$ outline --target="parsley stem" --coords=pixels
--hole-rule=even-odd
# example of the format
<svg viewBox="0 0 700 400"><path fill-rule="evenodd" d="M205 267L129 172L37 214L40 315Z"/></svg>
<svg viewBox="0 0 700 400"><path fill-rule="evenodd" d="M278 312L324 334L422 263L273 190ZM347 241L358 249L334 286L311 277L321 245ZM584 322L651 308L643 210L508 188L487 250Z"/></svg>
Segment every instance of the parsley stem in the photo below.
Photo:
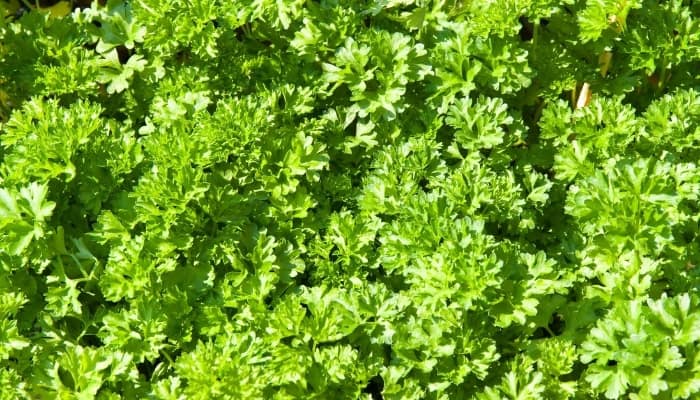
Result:
<svg viewBox="0 0 700 400"><path fill-rule="evenodd" d="M550 327L546 325L543 327L548 334L552 336L550 337L554 337L557 335L549 328Z"/></svg>
<svg viewBox="0 0 700 400"><path fill-rule="evenodd" d="M535 21L533 29L533 36L532 41L533 39L533 43L532 45L534 50L537 46L539 33L540 24L540 20L539 18ZM533 52L533 62L536 58L536 52Z"/></svg>
<svg viewBox="0 0 700 400"><path fill-rule="evenodd" d="M164 349L160 349L160 352L163 356L168 362L171 366L176 365L171 357Z"/></svg>

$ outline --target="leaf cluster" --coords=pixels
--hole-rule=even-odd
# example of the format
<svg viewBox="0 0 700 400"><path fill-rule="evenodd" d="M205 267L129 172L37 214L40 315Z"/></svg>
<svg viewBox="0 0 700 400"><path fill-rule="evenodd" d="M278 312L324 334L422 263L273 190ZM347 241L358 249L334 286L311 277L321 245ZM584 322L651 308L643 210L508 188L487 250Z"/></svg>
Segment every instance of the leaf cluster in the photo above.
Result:
<svg viewBox="0 0 700 400"><path fill-rule="evenodd" d="M343 0L122 0L61 2L70 12L48 12L49 3L19 11L18 3L0 1L0 237L0 399L519 399L690 399L700 397L700 219L700 84L700 9L693 1L609 0Z"/></svg>

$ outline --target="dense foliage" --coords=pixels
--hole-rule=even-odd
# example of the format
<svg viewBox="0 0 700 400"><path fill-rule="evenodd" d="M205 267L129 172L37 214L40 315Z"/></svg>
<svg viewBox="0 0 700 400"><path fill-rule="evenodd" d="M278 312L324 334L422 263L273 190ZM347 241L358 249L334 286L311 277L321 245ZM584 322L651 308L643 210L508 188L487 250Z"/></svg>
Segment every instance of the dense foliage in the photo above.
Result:
<svg viewBox="0 0 700 400"><path fill-rule="evenodd" d="M48 4L0 0L5 17L0 25L0 399L637 399L687 399L700 397L700 121L700 4L691 0L142 0Z"/></svg>

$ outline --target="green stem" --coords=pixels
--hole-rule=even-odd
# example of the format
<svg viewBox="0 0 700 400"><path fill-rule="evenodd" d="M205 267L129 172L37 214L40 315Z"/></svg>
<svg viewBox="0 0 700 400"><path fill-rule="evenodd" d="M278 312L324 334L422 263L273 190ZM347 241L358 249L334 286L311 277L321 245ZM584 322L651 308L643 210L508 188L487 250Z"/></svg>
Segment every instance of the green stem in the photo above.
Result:
<svg viewBox="0 0 700 400"><path fill-rule="evenodd" d="M163 357L165 357L171 367L175 365L175 363L170 355L163 349L161 349L160 352Z"/></svg>
<svg viewBox="0 0 700 400"><path fill-rule="evenodd" d="M551 338L552 337L558 336L549 328L550 327L545 325L544 327L543 327L548 334L550 334Z"/></svg>
<svg viewBox="0 0 700 400"><path fill-rule="evenodd" d="M533 49L537 47L538 37L539 35L540 21L538 18L537 20L534 24L533 31ZM533 53L533 60L535 55Z"/></svg>

